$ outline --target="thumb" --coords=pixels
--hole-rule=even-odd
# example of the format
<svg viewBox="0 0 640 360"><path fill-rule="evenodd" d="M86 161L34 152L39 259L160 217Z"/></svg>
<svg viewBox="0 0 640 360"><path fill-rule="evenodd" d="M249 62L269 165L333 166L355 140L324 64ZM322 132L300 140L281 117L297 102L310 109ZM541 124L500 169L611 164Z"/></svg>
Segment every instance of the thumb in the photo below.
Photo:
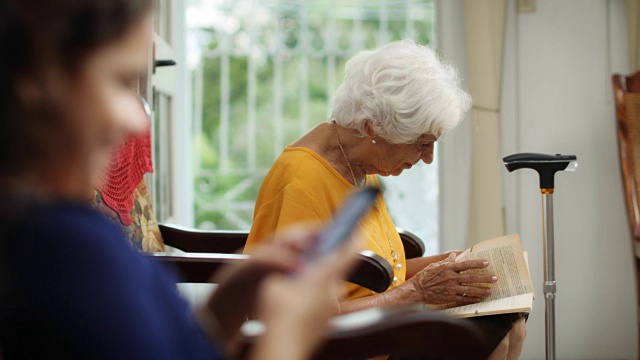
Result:
<svg viewBox="0 0 640 360"><path fill-rule="evenodd" d="M446 258L430 264L425 268L427 269L432 269L445 264L455 262L455 260L457 256L454 252L450 253L448 257Z"/></svg>
<svg viewBox="0 0 640 360"><path fill-rule="evenodd" d="M451 252L447 259L446 260L446 261L455 262L457 255L455 252Z"/></svg>

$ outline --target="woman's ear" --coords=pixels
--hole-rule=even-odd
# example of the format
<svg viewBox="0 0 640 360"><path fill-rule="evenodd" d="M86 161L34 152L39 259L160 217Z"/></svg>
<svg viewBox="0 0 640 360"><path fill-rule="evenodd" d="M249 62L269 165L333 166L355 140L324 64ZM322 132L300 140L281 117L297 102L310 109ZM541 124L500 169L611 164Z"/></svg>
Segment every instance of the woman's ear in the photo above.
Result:
<svg viewBox="0 0 640 360"><path fill-rule="evenodd" d="M366 120L366 124L364 129L366 134L371 138L373 139L376 135L376 133L374 132L371 120Z"/></svg>
<svg viewBox="0 0 640 360"><path fill-rule="evenodd" d="M369 119L368 121L367 119L365 127L365 132L370 139L372 144L376 144L376 139L375 141L376 134L373 129L372 123Z"/></svg>

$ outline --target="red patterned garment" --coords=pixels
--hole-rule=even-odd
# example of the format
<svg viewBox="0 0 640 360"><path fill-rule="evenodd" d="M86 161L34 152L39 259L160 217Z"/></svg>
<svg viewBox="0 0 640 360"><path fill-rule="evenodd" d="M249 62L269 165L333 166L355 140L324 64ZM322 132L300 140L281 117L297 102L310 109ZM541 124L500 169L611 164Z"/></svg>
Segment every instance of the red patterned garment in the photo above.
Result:
<svg viewBox="0 0 640 360"><path fill-rule="evenodd" d="M116 147L114 151L112 162L107 170L100 189L99 190L106 205L117 213L123 225L127 226L131 225L132 221L130 214L134 204L134 192L143 179L144 174L148 172L153 172L150 129L141 134L132 135L122 144Z"/></svg>

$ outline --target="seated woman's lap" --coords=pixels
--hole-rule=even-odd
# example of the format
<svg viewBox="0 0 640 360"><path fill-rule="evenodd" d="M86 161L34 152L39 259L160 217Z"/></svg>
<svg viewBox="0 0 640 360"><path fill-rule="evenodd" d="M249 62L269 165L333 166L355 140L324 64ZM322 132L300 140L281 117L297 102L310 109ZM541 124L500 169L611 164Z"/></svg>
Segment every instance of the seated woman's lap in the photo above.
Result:
<svg viewBox="0 0 640 360"><path fill-rule="evenodd" d="M490 349L495 349L498 345L511 329L516 321L523 317L523 313L511 313L505 314L482 316L464 319L471 322L479 328L481 332L485 337L487 344Z"/></svg>

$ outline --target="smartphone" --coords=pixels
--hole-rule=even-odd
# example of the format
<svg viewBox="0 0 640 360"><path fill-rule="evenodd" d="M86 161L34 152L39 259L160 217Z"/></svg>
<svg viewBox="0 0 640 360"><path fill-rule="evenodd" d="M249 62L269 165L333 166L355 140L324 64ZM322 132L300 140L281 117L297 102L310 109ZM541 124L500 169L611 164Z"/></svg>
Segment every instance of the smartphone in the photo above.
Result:
<svg viewBox="0 0 640 360"><path fill-rule="evenodd" d="M370 187L365 188L354 192L345 202L334 215L332 220L319 235L318 239L307 255L307 261L310 262L319 258L336 250L345 242L349 239L360 220L371 208L380 192L380 188Z"/></svg>

